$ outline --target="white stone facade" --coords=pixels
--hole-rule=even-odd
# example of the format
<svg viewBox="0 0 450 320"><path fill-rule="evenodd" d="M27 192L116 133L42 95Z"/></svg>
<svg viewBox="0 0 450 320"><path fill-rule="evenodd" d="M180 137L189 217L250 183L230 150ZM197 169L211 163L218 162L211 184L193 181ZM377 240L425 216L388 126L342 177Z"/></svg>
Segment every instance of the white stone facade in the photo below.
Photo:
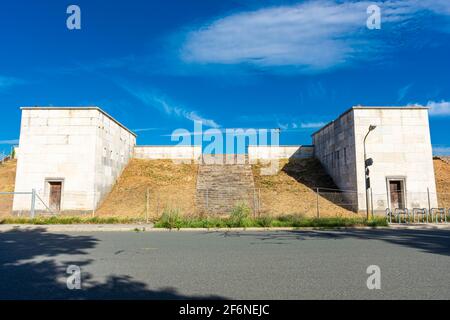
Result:
<svg viewBox="0 0 450 320"><path fill-rule="evenodd" d="M362 211L366 209L364 162L364 150L363 141L370 125L377 126L368 136L366 142L366 148L367 158L373 158L373 165L369 167L370 174L369 209L373 208L374 212L383 212L387 208L395 209L391 196L391 181L401 181L404 206L409 209L437 207L437 199L428 116L428 109L420 107L354 107L312 135L315 148L315 156L319 159L341 190L355 191L355 209Z"/></svg>
<svg viewBox="0 0 450 320"><path fill-rule="evenodd" d="M136 135L97 107L60 108L56 107L23 107L22 113L20 139L16 154L18 159L15 188L15 192L30 192L33 188L47 205L49 202L55 182L61 188L60 211L90 211L95 209L110 190L131 158L150 159L168 159L184 162L194 162L205 161L201 146L136 146ZM356 211L366 210L363 139L370 125L376 125L376 129L368 135L366 145L367 157L373 159L373 164L370 168L370 179L369 206L376 212L383 212L388 207L394 209L391 190L397 182L401 187L402 201L407 209L437 207L437 200L428 117L428 109L420 107L354 107L312 135L314 146L248 146L248 159L252 164L259 160L273 160L287 158L302 158L317 157L340 189L346 192ZM14 199L13 211L30 210L30 196L17 195ZM237 155L218 155L219 163L235 163ZM44 210L42 203L38 201L35 206L39 210ZM241 161L246 160L243 154Z"/></svg>
<svg viewBox="0 0 450 320"><path fill-rule="evenodd" d="M202 150L201 146L136 146L134 149L134 157L140 159L161 159L184 160L191 160L194 162L198 162L200 159L202 154Z"/></svg>
<svg viewBox="0 0 450 320"><path fill-rule="evenodd" d="M310 158L314 156L314 146L267 146L249 145L248 148L248 156L250 163L254 163L260 160L266 160L287 159L292 158L297 159L306 158Z"/></svg>
<svg viewBox="0 0 450 320"><path fill-rule="evenodd" d="M49 203L50 182L62 183L60 210L88 211L94 210L111 188L133 154L136 138L134 134L118 122L97 107L69 108L59 108L23 107L22 111L21 128L19 145L21 154L18 158L15 188L15 192L30 192L33 188L46 204ZM26 210L30 208L29 200L25 197L18 195L14 198L13 211ZM36 201L36 210L45 210L41 202Z"/></svg>

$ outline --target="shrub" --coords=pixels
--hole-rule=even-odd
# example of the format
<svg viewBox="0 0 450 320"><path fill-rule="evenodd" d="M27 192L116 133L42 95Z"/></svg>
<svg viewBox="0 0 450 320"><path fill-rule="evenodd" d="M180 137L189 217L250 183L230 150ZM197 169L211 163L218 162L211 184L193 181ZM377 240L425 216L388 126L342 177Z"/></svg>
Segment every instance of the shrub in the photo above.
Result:
<svg viewBox="0 0 450 320"><path fill-rule="evenodd" d="M272 226L273 218L271 216L267 215L262 217L261 217L257 219L257 222L258 226L264 227L268 227Z"/></svg>
<svg viewBox="0 0 450 320"><path fill-rule="evenodd" d="M178 229L182 227L183 227L184 222L178 210L174 209L164 209L164 210L161 217L155 225L155 227L159 227L171 229L175 228Z"/></svg>
<svg viewBox="0 0 450 320"><path fill-rule="evenodd" d="M237 205L236 205L231 212L230 216L228 220L228 226L231 227L247 227L251 225L251 222L249 218L251 211L251 210L245 203L241 203Z"/></svg>

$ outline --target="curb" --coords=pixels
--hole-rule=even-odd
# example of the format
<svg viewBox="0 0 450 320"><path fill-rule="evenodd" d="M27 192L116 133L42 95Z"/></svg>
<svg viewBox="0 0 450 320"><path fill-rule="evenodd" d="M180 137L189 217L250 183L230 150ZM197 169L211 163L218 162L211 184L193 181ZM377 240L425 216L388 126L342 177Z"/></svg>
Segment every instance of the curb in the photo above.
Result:
<svg viewBox="0 0 450 320"><path fill-rule="evenodd" d="M450 224L448 223L432 223L428 224L391 224L388 226L392 229L409 230L450 230Z"/></svg>
<svg viewBox="0 0 450 320"><path fill-rule="evenodd" d="M48 232L127 232L134 231L136 232L141 231L141 232L153 229L153 224L74 224L60 225L56 224L50 225L19 224L5 224L0 226L0 232L11 231L36 230L41 230L43 229Z"/></svg>
<svg viewBox="0 0 450 320"><path fill-rule="evenodd" d="M74 224L60 225L56 224L52 225L13 224L4 224L0 226L0 232L12 231L35 230L44 230L47 232L240 232L246 231L251 232L278 231L309 231L313 230L334 231L357 230L450 230L450 224L425 224L415 225L401 224L403 225L392 224L387 227L375 227L365 226L325 228L327 227L283 227L261 228L256 227L244 228L188 228L174 229L154 228L152 224Z"/></svg>

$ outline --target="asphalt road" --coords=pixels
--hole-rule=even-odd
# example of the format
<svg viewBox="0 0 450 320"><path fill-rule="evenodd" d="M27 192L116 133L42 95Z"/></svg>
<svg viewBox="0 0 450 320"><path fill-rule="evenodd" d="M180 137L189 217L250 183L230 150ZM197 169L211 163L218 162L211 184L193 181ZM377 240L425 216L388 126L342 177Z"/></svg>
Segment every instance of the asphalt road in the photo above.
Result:
<svg viewBox="0 0 450 320"><path fill-rule="evenodd" d="M64 299L68 298L185 299L197 298L206 299L374 299L450 299L450 230L364 230L330 231L225 232L141 232L49 233L42 230L0 232L0 299ZM70 264L81 267L81 290L68 290L66 284L66 269ZM381 271L381 290L369 290L365 282L369 276L366 272L368 265L378 265Z"/></svg>

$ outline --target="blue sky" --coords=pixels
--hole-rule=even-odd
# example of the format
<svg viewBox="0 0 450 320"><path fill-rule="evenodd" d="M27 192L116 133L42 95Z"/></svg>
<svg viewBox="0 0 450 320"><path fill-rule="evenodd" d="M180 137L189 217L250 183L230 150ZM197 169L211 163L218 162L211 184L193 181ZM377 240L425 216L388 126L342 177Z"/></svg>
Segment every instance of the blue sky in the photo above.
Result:
<svg viewBox="0 0 450 320"><path fill-rule="evenodd" d="M9 150L11 144L17 143L20 125L20 106L44 105L63 106L98 105L138 134L138 144L171 144L170 135L177 127L193 131L193 120L202 120L206 128L281 128L280 144L310 144L310 133L354 105L400 105L417 104L429 106L432 142L435 153L450 154L448 127L450 123L450 0L335 1L245 0L209 1L166 0L162 1L25 1L17 0L2 4L0 12L0 99L1 117L0 150ZM367 7L375 2L381 7L381 30L371 30L366 27ZM67 8L72 3L81 8L81 30L69 30L66 26Z"/></svg>

